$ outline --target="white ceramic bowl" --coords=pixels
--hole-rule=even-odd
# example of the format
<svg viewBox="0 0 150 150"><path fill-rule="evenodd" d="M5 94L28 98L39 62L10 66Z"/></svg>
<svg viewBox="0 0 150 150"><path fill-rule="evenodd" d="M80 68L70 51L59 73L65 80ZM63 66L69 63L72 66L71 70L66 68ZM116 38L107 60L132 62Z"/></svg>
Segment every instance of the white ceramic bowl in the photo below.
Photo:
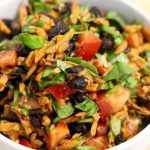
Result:
<svg viewBox="0 0 150 150"><path fill-rule="evenodd" d="M149 16L140 9L134 5L129 1L121 0L79 0L80 3L84 3L94 5L92 6L96 6L103 10L114 10L120 14L127 22L130 22L134 20L138 20L142 22L144 24L150 27L150 16ZM137 135L131 139L124 143L115 147L108 149L111 150L150 150L150 125L147 127ZM0 18L7 18L11 19L14 18L14 17L17 12L18 7L20 4L20 3L24 1L24 2L27 0L0 0ZM0 150L31 150L31 149L24 147L12 141L0 134Z"/></svg>

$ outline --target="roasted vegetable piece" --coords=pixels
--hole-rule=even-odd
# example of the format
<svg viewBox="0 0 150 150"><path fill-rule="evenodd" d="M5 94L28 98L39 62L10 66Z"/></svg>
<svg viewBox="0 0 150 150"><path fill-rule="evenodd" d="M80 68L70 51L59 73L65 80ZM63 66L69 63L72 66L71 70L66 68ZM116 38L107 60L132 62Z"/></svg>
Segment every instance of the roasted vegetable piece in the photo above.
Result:
<svg viewBox="0 0 150 150"><path fill-rule="evenodd" d="M55 127L49 131L48 136L47 134L47 138L48 150L54 150L55 148L59 143L59 142L68 137L70 133L69 134L69 130L66 124L62 122L60 122L55 126L57 127Z"/></svg>
<svg viewBox="0 0 150 150"><path fill-rule="evenodd" d="M0 62L0 67L3 69L9 67L14 67L16 65L17 61L17 54L16 50L4 50L6 51L1 51L0 54L0 59L1 57Z"/></svg>
<svg viewBox="0 0 150 150"><path fill-rule="evenodd" d="M130 94L129 90L128 90L124 88L120 87L117 91L109 95L107 95L103 92L104 93L99 94L96 100L96 102L99 106L101 115L105 118L108 117L110 117L111 114L115 113L121 109L126 103L129 99L130 98Z"/></svg>

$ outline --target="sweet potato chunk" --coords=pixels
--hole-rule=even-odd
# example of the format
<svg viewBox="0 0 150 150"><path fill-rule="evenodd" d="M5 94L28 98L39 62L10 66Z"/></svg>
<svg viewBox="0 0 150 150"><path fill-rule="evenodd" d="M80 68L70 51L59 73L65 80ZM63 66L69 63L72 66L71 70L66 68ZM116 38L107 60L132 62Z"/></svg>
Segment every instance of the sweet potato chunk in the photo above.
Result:
<svg viewBox="0 0 150 150"><path fill-rule="evenodd" d="M0 54L0 66L3 70L3 68L12 67L16 65L17 61L17 52L14 50L4 50L6 51L1 51Z"/></svg>
<svg viewBox="0 0 150 150"><path fill-rule="evenodd" d="M69 130L67 126L64 122L61 122L57 124L57 126L50 131L47 136L48 150L54 150L54 148L58 145L60 141L68 137L69 135Z"/></svg>

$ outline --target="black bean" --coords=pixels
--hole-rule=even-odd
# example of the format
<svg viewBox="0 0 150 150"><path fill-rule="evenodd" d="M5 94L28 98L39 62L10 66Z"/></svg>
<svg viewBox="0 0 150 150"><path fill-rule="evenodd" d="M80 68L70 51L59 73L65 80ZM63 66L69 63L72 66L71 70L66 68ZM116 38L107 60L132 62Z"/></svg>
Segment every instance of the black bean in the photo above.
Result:
<svg viewBox="0 0 150 150"><path fill-rule="evenodd" d="M123 137L123 134L121 132L119 135L115 137L115 142L114 140L115 145L118 145L126 141L125 140Z"/></svg>
<svg viewBox="0 0 150 150"><path fill-rule="evenodd" d="M129 46L128 45L124 51L125 54L128 54L131 50Z"/></svg>
<svg viewBox="0 0 150 150"><path fill-rule="evenodd" d="M86 87L88 83L87 82L86 80L85 82L85 77L81 76L76 76L76 77L69 81L69 85L74 88L77 89L82 89Z"/></svg>
<svg viewBox="0 0 150 150"><path fill-rule="evenodd" d="M77 66L69 68L66 69L67 73L71 73L70 74L74 73L78 73L84 69L84 67L79 65L80 66Z"/></svg>
<svg viewBox="0 0 150 150"><path fill-rule="evenodd" d="M11 110L5 119L11 122L20 122L20 121L16 113L12 111Z"/></svg>
<svg viewBox="0 0 150 150"><path fill-rule="evenodd" d="M0 92L0 100L7 95L7 91L8 93L9 88L5 88L4 90Z"/></svg>
<svg viewBox="0 0 150 150"><path fill-rule="evenodd" d="M16 49L17 49L17 52L19 56L23 57L27 57L30 52L30 50L26 49L23 45L19 44L21 45L18 45Z"/></svg>
<svg viewBox="0 0 150 150"><path fill-rule="evenodd" d="M80 103L84 101L84 100L88 98L88 94L84 92L78 92L75 94L73 94L69 96L69 102L73 105L77 104L76 103L76 102Z"/></svg>
<svg viewBox="0 0 150 150"><path fill-rule="evenodd" d="M76 133L81 133L83 135L87 134L89 131L91 127L91 124L89 123L82 123L72 122L74 123L69 123L68 125L70 132L71 136L72 135Z"/></svg>
<svg viewBox="0 0 150 150"><path fill-rule="evenodd" d="M33 116L31 120L31 122L34 127L41 128L42 124L41 123L41 118L40 118L37 116Z"/></svg>
<svg viewBox="0 0 150 150"><path fill-rule="evenodd" d="M114 45L113 39L109 37L103 37L102 40L102 45L100 49L103 50L109 50L113 49Z"/></svg>
<svg viewBox="0 0 150 150"><path fill-rule="evenodd" d="M79 92L75 94L75 100L76 98L77 102L81 103L79 102L82 102L88 98L88 97L87 93L81 92Z"/></svg>
<svg viewBox="0 0 150 150"><path fill-rule="evenodd" d="M42 114L42 110L40 109L30 109L29 111L29 115L41 115Z"/></svg>
<svg viewBox="0 0 150 150"><path fill-rule="evenodd" d="M61 21L62 22L58 22L58 24L57 24L51 29L50 30L48 34L48 39L50 40L59 34L63 34L67 32L69 30L69 26L63 22Z"/></svg>
<svg viewBox="0 0 150 150"><path fill-rule="evenodd" d="M150 123L150 116L146 116L148 117L144 117L142 120L142 124L143 128L147 127Z"/></svg>
<svg viewBox="0 0 150 150"><path fill-rule="evenodd" d="M142 97L137 97L136 100L138 105L141 106L148 106L149 105L150 107L150 100L146 99L148 98Z"/></svg>
<svg viewBox="0 0 150 150"><path fill-rule="evenodd" d="M95 16L96 17L104 17L104 13L103 12L99 10L100 9L96 7L92 7L91 10L91 11Z"/></svg>
<svg viewBox="0 0 150 150"><path fill-rule="evenodd" d="M73 105L77 104L76 103L75 100L74 95L70 95L69 97L69 101L68 99L69 103L71 103Z"/></svg>
<svg viewBox="0 0 150 150"><path fill-rule="evenodd" d="M75 45L73 41L70 41L69 44L69 48L64 52L68 55L70 55L75 49Z"/></svg>
<svg viewBox="0 0 150 150"><path fill-rule="evenodd" d="M2 115L4 111L4 106L2 105L0 105L0 115Z"/></svg>

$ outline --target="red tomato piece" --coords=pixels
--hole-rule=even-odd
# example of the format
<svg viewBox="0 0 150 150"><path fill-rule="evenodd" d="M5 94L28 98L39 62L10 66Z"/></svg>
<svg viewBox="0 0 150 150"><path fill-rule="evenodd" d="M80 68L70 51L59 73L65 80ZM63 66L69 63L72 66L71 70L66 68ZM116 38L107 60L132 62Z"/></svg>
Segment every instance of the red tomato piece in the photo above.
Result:
<svg viewBox="0 0 150 150"><path fill-rule="evenodd" d="M82 57L84 60L88 61L92 59L95 55L96 53L99 49L102 43L101 39L97 37L94 33L90 32L86 32L88 33L80 34L78 38L79 45L80 43L80 48L76 50L76 51L75 55L79 57Z"/></svg>
<svg viewBox="0 0 150 150"><path fill-rule="evenodd" d="M47 89L47 91L55 97L55 98L60 99L65 98L69 95L76 93L76 90L75 89L71 87L65 82L66 83L61 83L63 84L49 86Z"/></svg>
<svg viewBox="0 0 150 150"><path fill-rule="evenodd" d="M110 116L113 112L112 106L111 106L109 102L105 97L105 92L101 92L98 96L96 100L97 105L99 106L102 119L104 119L108 117L110 117Z"/></svg>
<svg viewBox="0 0 150 150"><path fill-rule="evenodd" d="M26 147L31 148L32 148L31 144L29 143L30 142L25 139L20 139L19 141L19 145L20 144Z"/></svg>

